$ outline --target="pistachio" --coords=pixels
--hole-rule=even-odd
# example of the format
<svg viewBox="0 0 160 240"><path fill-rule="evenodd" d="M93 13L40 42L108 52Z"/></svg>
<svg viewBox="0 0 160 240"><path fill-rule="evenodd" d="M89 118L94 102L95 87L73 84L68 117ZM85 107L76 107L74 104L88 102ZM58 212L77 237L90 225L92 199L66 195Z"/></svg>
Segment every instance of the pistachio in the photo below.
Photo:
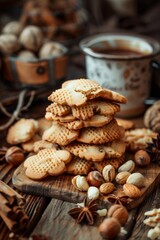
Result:
<svg viewBox="0 0 160 240"><path fill-rule="evenodd" d="M99 195L99 189L96 187L92 186L88 188L87 196L89 198L87 199L94 200L98 199Z"/></svg>
<svg viewBox="0 0 160 240"><path fill-rule="evenodd" d="M127 162L122 165L118 168L118 172L131 172L129 173L133 172L133 171L135 167L135 162L131 160L128 160Z"/></svg>
<svg viewBox="0 0 160 240"><path fill-rule="evenodd" d="M89 187L89 185L88 185L86 177L78 175L76 176L72 179L72 183L75 188L80 191L87 191Z"/></svg>
<svg viewBox="0 0 160 240"><path fill-rule="evenodd" d="M116 175L116 179L115 179L117 183L122 185L125 184L128 178L131 174L132 173L126 172L121 172Z"/></svg>
<svg viewBox="0 0 160 240"><path fill-rule="evenodd" d="M109 182L107 183L103 183L100 187L99 189L102 194L106 194L106 195L112 192L113 192L114 188L114 184Z"/></svg>
<svg viewBox="0 0 160 240"><path fill-rule="evenodd" d="M144 186L145 179L143 175L142 174L137 172L138 173L134 173L129 176L126 182L126 183L135 185L136 186L140 188L140 187Z"/></svg>
<svg viewBox="0 0 160 240"><path fill-rule="evenodd" d="M112 182L114 180L115 176L115 168L111 165L107 165L103 168L102 172L103 178L104 178L106 182Z"/></svg>

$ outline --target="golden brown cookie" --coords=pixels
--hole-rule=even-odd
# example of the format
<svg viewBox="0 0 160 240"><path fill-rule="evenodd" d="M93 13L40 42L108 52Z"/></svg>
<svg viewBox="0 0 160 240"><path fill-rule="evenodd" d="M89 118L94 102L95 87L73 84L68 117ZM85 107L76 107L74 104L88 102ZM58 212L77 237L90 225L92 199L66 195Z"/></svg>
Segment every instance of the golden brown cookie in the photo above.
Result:
<svg viewBox="0 0 160 240"><path fill-rule="evenodd" d="M75 120L67 123L61 122L58 121L59 124L64 126L69 129L77 130L88 127L101 127L109 123L113 118L112 116L95 115L93 117L87 120Z"/></svg>
<svg viewBox="0 0 160 240"><path fill-rule="evenodd" d="M21 144L22 147L24 151L29 152L33 152L34 148L34 143L39 140L40 140L40 136L37 134L35 134L31 139L26 142Z"/></svg>
<svg viewBox="0 0 160 240"><path fill-rule="evenodd" d="M127 131L125 133L124 140L126 144L128 150L133 151L135 151L141 149L145 149L147 147L147 143L152 142L152 138L156 138L157 134L151 130L144 128L140 128L138 129Z"/></svg>
<svg viewBox="0 0 160 240"><path fill-rule="evenodd" d="M67 147L66 145L66 149L74 155L81 158L85 159L86 160L99 162L97 161L103 161L104 158L118 158L122 156L124 154L125 150L125 143L121 140L115 140L115 141L101 145L96 145L81 143L76 142L70 143Z"/></svg>
<svg viewBox="0 0 160 240"><path fill-rule="evenodd" d="M105 159L103 161L99 162L95 162L93 163L96 170L98 170L99 172L103 172L102 171L105 166L110 164L111 165L116 169L117 169L123 164L125 160L124 156L123 156L119 158L115 158Z"/></svg>
<svg viewBox="0 0 160 240"><path fill-rule="evenodd" d="M44 150L39 151L38 154L32 156L27 158L25 162L24 161L24 166L26 169L25 173L29 178L37 180L40 180L50 175L52 176L56 176L62 174L65 170L66 172L66 168L65 164L67 164L71 159L71 155L68 151L64 150L42 149Z"/></svg>
<svg viewBox="0 0 160 240"><path fill-rule="evenodd" d="M63 126L60 125L56 123L53 123L53 124L50 128L45 131L42 137L42 139L52 143L56 143L60 145L60 146L64 146L68 144L76 139L77 139L78 135L79 135L79 131L71 130L68 129Z"/></svg>
<svg viewBox="0 0 160 240"><path fill-rule="evenodd" d="M81 106L86 104L87 100L89 100L94 99L100 97L106 99L111 100L114 102L122 103L126 103L126 98L118 93L112 91L107 89L102 89L102 87L95 82L91 80L85 79L79 79L77 80L71 80L67 83L65 83L62 87L62 89L57 90L50 95L48 99L51 101L55 102L62 105L77 106Z"/></svg>
<svg viewBox="0 0 160 240"><path fill-rule="evenodd" d="M82 129L78 138L77 137L77 141L90 144L101 144L113 141L114 140L119 139L124 135L122 127L118 126L118 125L115 119L113 119L110 123L102 127L97 128L89 127L91 128L86 128Z"/></svg>
<svg viewBox="0 0 160 240"><path fill-rule="evenodd" d="M116 120L118 124L118 125L122 126L125 130L129 130L134 128L134 124L135 125L133 121L120 118L116 118Z"/></svg>
<svg viewBox="0 0 160 240"><path fill-rule="evenodd" d="M47 141L43 140L39 140L39 141L34 142L33 146L33 150L36 154L37 153L41 150L44 149L48 149L49 148L57 150L58 149L58 145L57 144L53 144Z"/></svg>
<svg viewBox="0 0 160 240"><path fill-rule="evenodd" d="M92 163L91 161L87 161L83 159L77 157L73 157L69 164L66 165L67 170L65 171L69 174L80 175L87 175L91 169Z"/></svg>
<svg viewBox="0 0 160 240"><path fill-rule="evenodd" d="M46 109L46 112L50 112L56 116L57 116L61 117L67 115L71 113L71 108L69 106L65 105L60 105L54 102L55 103L50 104Z"/></svg>
<svg viewBox="0 0 160 240"><path fill-rule="evenodd" d="M73 115L70 114L62 117L57 116L50 112L46 112L45 117L48 121L58 121L64 123L66 123L76 120L74 116L73 118Z"/></svg>
<svg viewBox="0 0 160 240"><path fill-rule="evenodd" d="M44 118L40 118L39 120L38 118L38 124L39 128L38 126L38 132L40 136L42 136L45 130L46 130L51 127L52 123Z"/></svg>
<svg viewBox="0 0 160 240"><path fill-rule="evenodd" d="M29 140L34 136L38 129L38 121L37 121L33 119L21 119L18 121L13 125L9 128L7 136L7 142L10 144L16 144L23 143Z"/></svg>

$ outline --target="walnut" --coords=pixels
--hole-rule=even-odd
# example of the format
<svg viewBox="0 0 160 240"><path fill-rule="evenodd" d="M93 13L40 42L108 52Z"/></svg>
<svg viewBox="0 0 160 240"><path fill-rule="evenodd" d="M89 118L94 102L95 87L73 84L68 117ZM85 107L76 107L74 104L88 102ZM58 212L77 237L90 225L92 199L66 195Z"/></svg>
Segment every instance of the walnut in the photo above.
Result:
<svg viewBox="0 0 160 240"><path fill-rule="evenodd" d="M12 21L10 22L4 26L3 30L2 28L2 33L7 34L12 34L18 36L19 36L23 28L23 26L20 22L16 21Z"/></svg>
<svg viewBox="0 0 160 240"><path fill-rule="evenodd" d="M29 26L25 28L22 32L20 36L20 43L27 49L33 51L37 51L40 47L42 44L43 40L43 36L42 32L40 28L35 26Z"/></svg>
<svg viewBox="0 0 160 240"><path fill-rule="evenodd" d="M62 56L64 51L63 50L62 46L58 43L54 42L48 42L44 44L40 50L39 55L40 58L58 57Z"/></svg>
<svg viewBox="0 0 160 240"><path fill-rule="evenodd" d="M160 120L159 122L160 116L160 100L158 101L157 101L149 108L148 109L145 114L144 117L144 122L145 126L155 132L160 133Z"/></svg>
<svg viewBox="0 0 160 240"><path fill-rule="evenodd" d="M10 54L8 55L12 54L18 50L19 50L20 46L20 45L16 36L12 34L3 34L1 35L0 36L0 48L1 52L3 52L5 54Z"/></svg>

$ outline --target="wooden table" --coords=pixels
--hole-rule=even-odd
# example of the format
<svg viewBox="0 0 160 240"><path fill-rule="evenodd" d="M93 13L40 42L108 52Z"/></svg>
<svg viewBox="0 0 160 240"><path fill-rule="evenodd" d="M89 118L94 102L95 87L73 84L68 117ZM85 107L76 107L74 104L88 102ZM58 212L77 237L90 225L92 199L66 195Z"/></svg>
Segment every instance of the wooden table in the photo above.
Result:
<svg viewBox="0 0 160 240"><path fill-rule="evenodd" d="M91 239L94 240L98 240L102 239L98 232L97 227L98 223L93 226L85 225L80 225L76 224L74 220L67 214L68 210L74 207L74 204L55 199L46 198L46 197L33 196L21 193L25 197L27 203L25 208L30 218L25 230L17 239L26 238L33 235L38 236L34 239L68 240L87 240ZM124 231L120 235L118 239L140 240L147 239L147 232L149 228L143 224L144 216L144 212L153 208L160 207L159 198L160 200L160 187L158 187L144 202L141 206L131 211L130 212L129 219ZM8 184L13 187L11 179L15 168L6 164L2 164L4 165L0 165L0 179ZM29 111L25 113L25 117L39 117L45 114L45 108L48 103L44 102L41 105L41 109L39 109L39 103L33 105ZM70 73L68 78L81 77L85 76L84 71L78 63L76 66L70 68ZM10 233L5 225L0 218L0 240L10 239L9 237ZM143 126L142 117L133 120L136 124L137 128ZM4 132L0 132L0 145L6 144L4 142L6 131L2 131ZM0 123L4 121L4 117L1 116ZM42 234L43 238L38 237Z"/></svg>

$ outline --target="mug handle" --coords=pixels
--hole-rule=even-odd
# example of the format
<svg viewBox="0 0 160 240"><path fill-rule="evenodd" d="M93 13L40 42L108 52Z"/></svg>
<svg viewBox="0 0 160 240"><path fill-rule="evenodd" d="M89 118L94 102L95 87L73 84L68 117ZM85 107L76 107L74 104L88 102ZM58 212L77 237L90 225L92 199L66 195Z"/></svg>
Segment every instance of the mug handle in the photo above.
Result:
<svg viewBox="0 0 160 240"><path fill-rule="evenodd" d="M160 62L156 60L152 60L151 64L154 69L160 69Z"/></svg>

